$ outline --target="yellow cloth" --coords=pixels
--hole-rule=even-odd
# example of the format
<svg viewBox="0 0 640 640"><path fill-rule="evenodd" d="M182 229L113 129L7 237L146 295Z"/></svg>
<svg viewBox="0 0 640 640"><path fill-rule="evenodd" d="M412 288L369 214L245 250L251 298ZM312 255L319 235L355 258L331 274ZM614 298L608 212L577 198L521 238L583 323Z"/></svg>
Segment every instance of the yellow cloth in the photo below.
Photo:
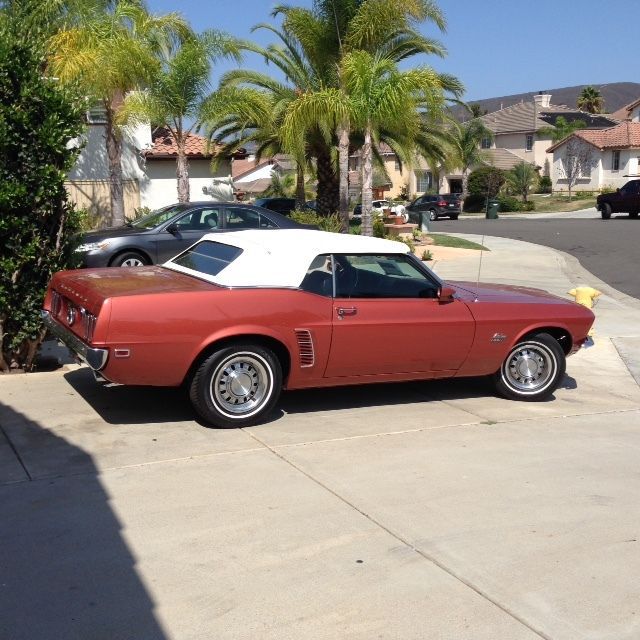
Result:
<svg viewBox="0 0 640 640"><path fill-rule="evenodd" d="M602 295L601 292L591 287L583 286L572 289L567 293L572 295L577 303L591 309L593 306L593 302L598 296Z"/></svg>

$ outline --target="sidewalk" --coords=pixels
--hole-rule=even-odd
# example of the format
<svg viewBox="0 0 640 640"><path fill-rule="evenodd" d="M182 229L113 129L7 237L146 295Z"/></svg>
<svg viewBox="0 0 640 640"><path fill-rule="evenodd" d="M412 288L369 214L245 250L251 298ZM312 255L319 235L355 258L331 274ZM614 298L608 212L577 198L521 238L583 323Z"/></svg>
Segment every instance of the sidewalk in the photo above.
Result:
<svg viewBox="0 0 640 640"><path fill-rule="evenodd" d="M71 366L60 372L3 377L0 381L0 637L15 640L134 638L138 640L419 640L577 640L638 640L640 591L639 512L640 388L631 375L639 332L640 303L599 283L565 255L537 245L486 237L481 242L492 251L436 255L435 271L443 278L505 282L546 288L562 296L577 283L593 284L604 293L596 309L596 345L569 358L565 382L548 403L511 402L495 396L482 380L448 380L284 393L278 414L267 424L240 430L207 429L197 423L181 390L98 387L85 367Z"/></svg>

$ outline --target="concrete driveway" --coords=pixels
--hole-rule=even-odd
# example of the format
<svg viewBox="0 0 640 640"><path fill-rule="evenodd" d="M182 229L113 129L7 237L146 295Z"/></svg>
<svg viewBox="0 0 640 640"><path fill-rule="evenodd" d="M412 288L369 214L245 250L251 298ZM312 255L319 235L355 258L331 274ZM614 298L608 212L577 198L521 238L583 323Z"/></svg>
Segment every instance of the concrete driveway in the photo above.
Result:
<svg viewBox="0 0 640 640"><path fill-rule="evenodd" d="M596 346L569 359L566 381L551 402L528 404L498 399L482 380L459 380L285 393L272 422L249 429L226 431L205 428L196 422L181 391L97 387L86 368L2 378L0 392L0 569L0 637L16 639L260 639L341 638L511 640L545 638L631 640L640 637L640 512L636 506L640 487L640 390L620 352L636 353L640 304L608 289L597 309ZM529 244L526 254L558 293L586 276L556 252ZM505 271L514 247L496 238L480 272L512 281L523 280L525 272ZM435 265L446 278L476 272L478 256Z"/></svg>

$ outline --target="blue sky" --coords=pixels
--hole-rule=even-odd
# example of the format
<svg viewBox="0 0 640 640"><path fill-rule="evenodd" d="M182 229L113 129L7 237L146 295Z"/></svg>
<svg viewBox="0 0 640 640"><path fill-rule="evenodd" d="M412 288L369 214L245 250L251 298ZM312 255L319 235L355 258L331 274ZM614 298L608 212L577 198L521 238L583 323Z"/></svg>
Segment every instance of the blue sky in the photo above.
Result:
<svg viewBox="0 0 640 640"><path fill-rule="evenodd" d="M619 0L613 5L597 0L440 0L439 4L449 24L446 33L440 34L432 27L424 27L425 33L440 40L449 52L446 58L423 57L419 63L429 64L439 71L454 74L466 86L466 101L575 85L640 81L636 48L640 18L640 0ZM260 22L273 22L270 13L274 5L284 3L301 6L311 6L311 0L234 0L147 0L151 11L158 13L177 11L183 14L197 31L212 28L223 29L241 38L252 38L264 45L273 39L267 32L250 34L251 27ZM264 69L260 59L247 57L243 67ZM230 66L225 64L218 67L221 72Z"/></svg>

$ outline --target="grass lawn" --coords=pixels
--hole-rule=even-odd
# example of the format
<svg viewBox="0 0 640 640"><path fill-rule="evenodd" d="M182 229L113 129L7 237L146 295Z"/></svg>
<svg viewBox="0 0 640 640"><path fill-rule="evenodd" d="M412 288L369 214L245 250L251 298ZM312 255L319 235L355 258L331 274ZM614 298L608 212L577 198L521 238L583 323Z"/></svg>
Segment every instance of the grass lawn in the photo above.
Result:
<svg viewBox="0 0 640 640"><path fill-rule="evenodd" d="M443 234L432 234L427 234L433 241L433 245L440 246L469 249L489 251L489 249L479 244L462 238L450 236Z"/></svg>
<svg viewBox="0 0 640 640"><path fill-rule="evenodd" d="M549 195L535 194L529 197L535 204L535 212L570 212L590 208L596 206L596 197L580 198L573 197L570 202L566 195L559 195L555 194Z"/></svg>

